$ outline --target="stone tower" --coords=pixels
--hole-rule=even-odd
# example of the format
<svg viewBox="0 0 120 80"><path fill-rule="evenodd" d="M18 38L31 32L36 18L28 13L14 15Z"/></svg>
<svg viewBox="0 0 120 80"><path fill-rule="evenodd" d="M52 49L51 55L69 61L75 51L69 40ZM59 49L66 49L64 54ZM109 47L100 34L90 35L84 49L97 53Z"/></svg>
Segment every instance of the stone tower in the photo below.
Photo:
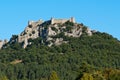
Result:
<svg viewBox="0 0 120 80"><path fill-rule="evenodd" d="M51 18L51 24L54 24L54 18Z"/></svg>
<svg viewBox="0 0 120 80"><path fill-rule="evenodd" d="M68 21L75 23L75 19L76 18L72 17L69 19L59 19L51 18L51 24L57 23L61 23L62 24Z"/></svg>
<svg viewBox="0 0 120 80"><path fill-rule="evenodd" d="M70 18L70 22L71 22L75 23L75 19L76 18L72 17Z"/></svg>

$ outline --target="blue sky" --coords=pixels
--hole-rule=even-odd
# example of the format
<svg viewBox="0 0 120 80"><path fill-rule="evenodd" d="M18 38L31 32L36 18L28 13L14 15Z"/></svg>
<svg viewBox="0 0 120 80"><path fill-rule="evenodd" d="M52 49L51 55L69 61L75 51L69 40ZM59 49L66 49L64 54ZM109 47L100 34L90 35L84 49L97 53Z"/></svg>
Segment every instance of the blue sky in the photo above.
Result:
<svg viewBox="0 0 120 80"><path fill-rule="evenodd" d="M120 31L119 33L120 27L120 0L1 0L0 3L0 39L8 39L14 34L18 34L23 31L26 26L27 26L28 20L32 20L36 21L42 18L43 20L47 20L51 18L51 17L60 18L68 18L72 16L75 17L77 22L79 23L83 23L88 26L92 29L97 30L102 32L106 32L112 35L120 40Z"/></svg>

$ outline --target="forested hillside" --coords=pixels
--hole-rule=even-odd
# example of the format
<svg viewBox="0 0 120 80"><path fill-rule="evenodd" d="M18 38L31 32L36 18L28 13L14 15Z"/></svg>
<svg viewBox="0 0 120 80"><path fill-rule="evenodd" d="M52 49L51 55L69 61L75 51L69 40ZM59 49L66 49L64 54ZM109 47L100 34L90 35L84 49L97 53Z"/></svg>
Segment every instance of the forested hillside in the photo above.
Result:
<svg viewBox="0 0 120 80"><path fill-rule="evenodd" d="M108 34L106 33L96 32L91 36L86 35L88 34L83 34L79 37L70 37L66 36L63 34L55 36L52 38L62 37L64 41L68 41L67 43L63 43L60 45L53 45L50 47L47 46L48 42L44 42L46 40L41 37L40 37L36 39L32 39L28 40L33 43L32 44L27 46L24 50L22 47L22 43L16 43L18 42L13 43L9 43L5 45L4 44L4 48L0 50L0 80L120 80L120 76L119 78L120 72L120 41Z"/></svg>

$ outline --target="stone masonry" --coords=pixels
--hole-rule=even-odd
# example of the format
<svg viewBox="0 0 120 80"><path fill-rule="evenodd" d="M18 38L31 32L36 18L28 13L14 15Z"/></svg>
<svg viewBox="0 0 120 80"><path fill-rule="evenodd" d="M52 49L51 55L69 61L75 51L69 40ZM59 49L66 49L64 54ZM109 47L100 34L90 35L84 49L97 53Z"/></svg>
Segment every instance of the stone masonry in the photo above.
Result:
<svg viewBox="0 0 120 80"><path fill-rule="evenodd" d="M51 24L60 23L64 23L68 21L75 23L75 19L76 18L72 17L69 19L59 19L51 18Z"/></svg>

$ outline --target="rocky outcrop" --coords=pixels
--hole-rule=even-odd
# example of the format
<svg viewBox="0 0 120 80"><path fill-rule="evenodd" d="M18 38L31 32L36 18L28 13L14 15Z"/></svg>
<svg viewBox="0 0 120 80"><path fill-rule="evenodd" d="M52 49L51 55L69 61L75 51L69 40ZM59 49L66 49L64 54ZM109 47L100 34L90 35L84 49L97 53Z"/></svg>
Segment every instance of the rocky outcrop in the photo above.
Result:
<svg viewBox="0 0 120 80"><path fill-rule="evenodd" d="M87 27L86 33L89 35L87 36L92 36L92 31L88 28Z"/></svg>
<svg viewBox="0 0 120 80"><path fill-rule="evenodd" d="M84 33L85 33L89 36L92 36L92 31L88 28L86 27L82 24L75 23L75 19L74 18L66 19L55 19L51 18L51 20L45 21L41 20L34 22L35 21L30 21L29 20L28 25L23 32L18 35L17 39L11 41L16 41L20 43L23 43L23 48L26 48L28 44L29 45L33 43L28 41L30 40L28 39L35 39L39 37L44 38L46 41L47 42L49 43L48 46L57 45L59 45L63 43L67 43L69 41L64 41L63 37L62 39L63 35L65 36L72 37L79 37ZM1 42L0 44L2 44Z"/></svg>
<svg viewBox="0 0 120 80"><path fill-rule="evenodd" d="M71 37L71 36L74 37L80 37L82 34L82 30L81 26L73 26L72 30L69 32L65 32L65 35Z"/></svg>
<svg viewBox="0 0 120 80"><path fill-rule="evenodd" d="M0 41L0 49L1 49L3 45L3 41L1 39Z"/></svg>
<svg viewBox="0 0 120 80"><path fill-rule="evenodd" d="M8 43L8 42L5 38L4 42L3 40L0 40L0 50L3 46L4 45Z"/></svg>

